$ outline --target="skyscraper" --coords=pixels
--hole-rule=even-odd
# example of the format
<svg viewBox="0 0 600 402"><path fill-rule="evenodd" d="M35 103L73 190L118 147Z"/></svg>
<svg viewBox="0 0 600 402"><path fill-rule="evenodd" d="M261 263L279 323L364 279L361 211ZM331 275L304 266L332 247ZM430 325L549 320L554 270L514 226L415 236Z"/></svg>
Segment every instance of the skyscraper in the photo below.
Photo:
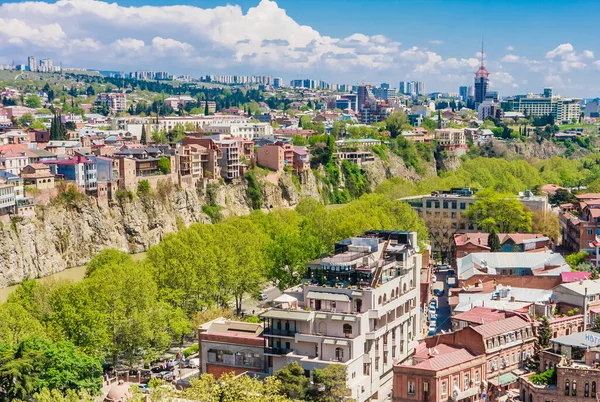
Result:
<svg viewBox="0 0 600 402"><path fill-rule="evenodd" d="M34 56L29 56L28 59L28 63L29 71L37 71L37 67L36 60Z"/></svg>
<svg viewBox="0 0 600 402"><path fill-rule="evenodd" d="M387 83L381 83L381 84L380 88L387 89L391 88L389 87L391 86Z"/></svg>
<svg viewBox="0 0 600 402"><path fill-rule="evenodd" d="M415 84L415 91L417 95L424 95L425 91L425 89L424 82L420 81L417 81L413 84Z"/></svg>
<svg viewBox="0 0 600 402"><path fill-rule="evenodd" d="M553 96L553 89L549 87L545 87L547 88L544 88L543 96L546 98L552 98Z"/></svg>
<svg viewBox="0 0 600 402"><path fill-rule="evenodd" d="M475 78L475 102L474 107L477 111L477 107L485 100L489 87L489 73L486 69L484 65L484 52L483 43L482 41L481 62L480 67L476 73Z"/></svg>
<svg viewBox="0 0 600 402"><path fill-rule="evenodd" d="M467 102L468 94L468 87L466 86L460 86L459 89L459 96L460 96L462 101L465 102Z"/></svg>

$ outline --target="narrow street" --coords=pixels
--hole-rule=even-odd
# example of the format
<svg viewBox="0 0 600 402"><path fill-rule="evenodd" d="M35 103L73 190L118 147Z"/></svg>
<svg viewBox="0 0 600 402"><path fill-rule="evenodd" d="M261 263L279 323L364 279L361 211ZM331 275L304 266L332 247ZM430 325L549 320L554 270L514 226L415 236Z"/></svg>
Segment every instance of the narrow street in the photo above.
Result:
<svg viewBox="0 0 600 402"><path fill-rule="evenodd" d="M435 274L436 278L436 283L434 283L432 287L435 291L435 289L443 290L443 295L438 297L436 295L437 303L437 317L436 328L438 332L442 330L447 331L451 330L450 309L448 298L448 288L446 282L447 274L447 270L443 271L439 271Z"/></svg>

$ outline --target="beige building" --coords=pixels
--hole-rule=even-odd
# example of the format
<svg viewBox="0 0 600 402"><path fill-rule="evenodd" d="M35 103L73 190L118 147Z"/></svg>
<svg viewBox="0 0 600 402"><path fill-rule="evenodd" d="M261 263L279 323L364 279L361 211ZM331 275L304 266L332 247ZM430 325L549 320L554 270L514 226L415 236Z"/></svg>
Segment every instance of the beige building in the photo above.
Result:
<svg viewBox="0 0 600 402"><path fill-rule="evenodd" d="M308 264L307 280L301 286L288 290L279 298L274 301L274 307L261 315L266 321L264 335L266 339L265 353L268 357L268 372L273 373L291 362L299 362L308 372L332 364L342 364L347 367L348 383L352 398L359 402L388 395L392 385L392 369L395 362L402 362L411 354L417 344L420 333L419 289L422 260L418 250L416 233L395 231L368 231L365 235L336 243L336 253Z"/></svg>
<svg viewBox="0 0 600 402"><path fill-rule="evenodd" d="M24 186L32 186L40 190L53 189L55 186L54 177L50 171L48 166L40 163L34 163L26 166L22 169L20 177L24 180Z"/></svg>

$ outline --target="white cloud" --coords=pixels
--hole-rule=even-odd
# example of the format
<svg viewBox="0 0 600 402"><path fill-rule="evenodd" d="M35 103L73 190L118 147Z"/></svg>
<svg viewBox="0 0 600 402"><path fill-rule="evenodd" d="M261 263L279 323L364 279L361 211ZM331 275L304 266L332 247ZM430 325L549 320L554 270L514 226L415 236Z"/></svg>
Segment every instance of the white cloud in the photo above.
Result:
<svg viewBox="0 0 600 402"><path fill-rule="evenodd" d="M513 46L511 45L510 45L506 47L506 50L509 51L513 51L515 50Z"/></svg>
<svg viewBox="0 0 600 402"><path fill-rule="evenodd" d="M190 44L173 39L169 38L156 37L152 39L152 47L155 52L159 55L176 54L187 55L194 49Z"/></svg>
<svg viewBox="0 0 600 402"><path fill-rule="evenodd" d="M558 88L564 87L562 79L559 75L553 74L548 74L544 79L544 84L550 86Z"/></svg>
<svg viewBox="0 0 600 402"><path fill-rule="evenodd" d="M523 59L519 56L512 54L507 54L500 60L501 62L510 63L518 63L523 61Z"/></svg>
<svg viewBox="0 0 600 402"><path fill-rule="evenodd" d="M120 53L128 53L130 52L135 53L140 51L145 48L145 44L143 40L131 38L122 38L114 41L111 45L115 52Z"/></svg>
<svg viewBox="0 0 600 402"><path fill-rule="evenodd" d="M508 86L514 88L520 87L519 86L513 76L507 72L499 71L501 72L492 72L490 75L490 81L492 85Z"/></svg>
<svg viewBox="0 0 600 402"><path fill-rule="evenodd" d="M443 40L439 40L435 39L437 40L430 40L429 42L430 44L439 45L443 44L444 42Z"/></svg>
<svg viewBox="0 0 600 402"><path fill-rule="evenodd" d="M562 56L566 54L572 53L574 49L572 45L569 43L565 43L567 44L561 44L554 49L546 53L546 59L553 59L559 56Z"/></svg>
<svg viewBox="0 0 600 402"><path fill-rule="evenodd" d="M589 50L584 50L582 54L584 58L590 59L594 59L594 55L593 51Z"/></svg>

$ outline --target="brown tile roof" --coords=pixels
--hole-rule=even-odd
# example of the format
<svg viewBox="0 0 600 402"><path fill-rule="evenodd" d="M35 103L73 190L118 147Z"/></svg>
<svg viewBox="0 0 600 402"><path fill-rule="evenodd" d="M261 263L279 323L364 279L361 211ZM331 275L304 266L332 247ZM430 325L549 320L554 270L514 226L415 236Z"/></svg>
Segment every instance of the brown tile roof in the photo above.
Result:
<svg viewBox="0 0 600 402"><path fill-rule="evenodd" d="M476 327L472 327L474 331L478 332L485 339L495 336L529 326L530 324L529 322L519 316L514 316L512 317L477 326Z"/></svg>
<svg viewBox="0 0 600 402"><path fill-rule="evenodd" d="M458 320L476 324L482 324L489 323L505 319L506 317L506 312L502 310L498 310L490 308L482 307L475 307L468 311L454 315L452 318Z"/></svg>
<svg viewBox="0 0 600 402"><path fill-rule="evenodd" d="M600 193L585 193L583 194L578 194L574 196L579 200L599 199L600 199Z"/></svg>

